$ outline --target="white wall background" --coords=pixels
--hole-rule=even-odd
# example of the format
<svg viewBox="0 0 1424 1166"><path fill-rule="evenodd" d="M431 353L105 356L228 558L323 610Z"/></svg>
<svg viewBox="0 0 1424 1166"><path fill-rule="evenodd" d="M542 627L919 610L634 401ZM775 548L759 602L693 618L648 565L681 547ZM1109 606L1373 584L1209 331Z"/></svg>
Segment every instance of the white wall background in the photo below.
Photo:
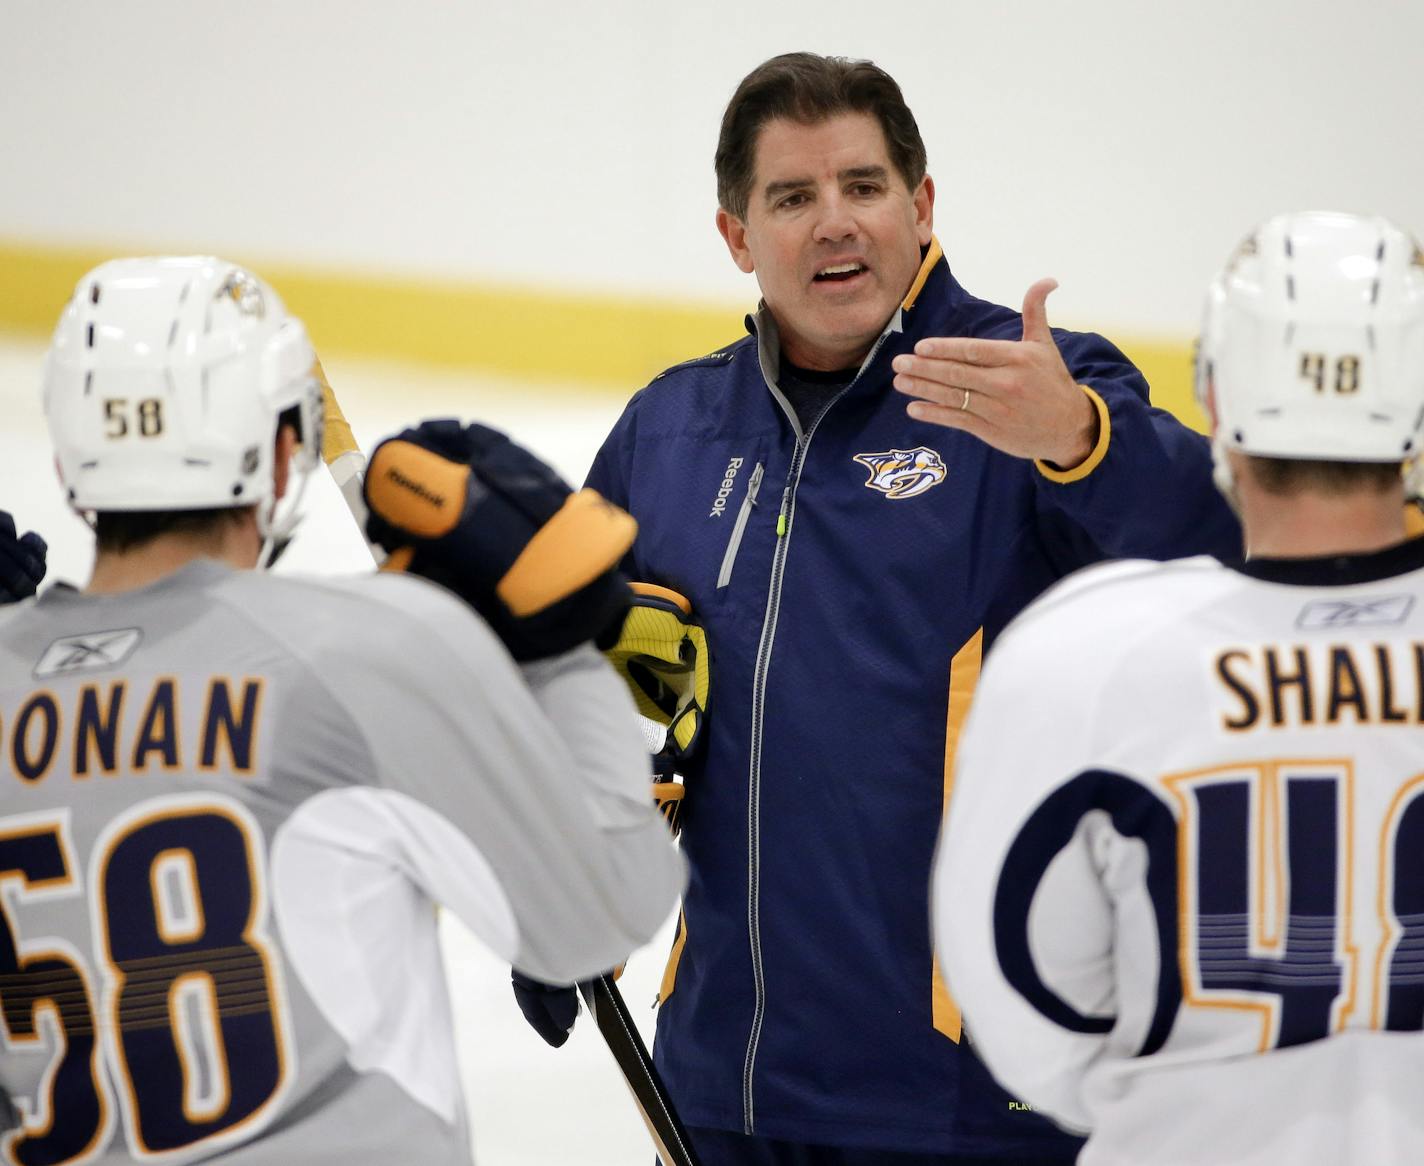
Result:
<svg viewBox="0 0 1424 1166"><path fill-rule="evenodd" d="M642 292L725 301L755 294L726 257L714 229L711 160L719 115L738 78L766 56L795 48L873 57L899 78L922 126L939 189L938 228L959 274L977 293L1015 303L1034 277L1058 275L1057 316L1121 333L1191 334L1205 281L1252 222L1278 209L1321 207L1384 212L1424 230L1424 153L1419 148L1421 0L892 0L725 0L717 5L663 0L341 0L256 0L227 4L164 0L4 0L0 5L0 237L145 249L197 248L345 268Z"/></svg>

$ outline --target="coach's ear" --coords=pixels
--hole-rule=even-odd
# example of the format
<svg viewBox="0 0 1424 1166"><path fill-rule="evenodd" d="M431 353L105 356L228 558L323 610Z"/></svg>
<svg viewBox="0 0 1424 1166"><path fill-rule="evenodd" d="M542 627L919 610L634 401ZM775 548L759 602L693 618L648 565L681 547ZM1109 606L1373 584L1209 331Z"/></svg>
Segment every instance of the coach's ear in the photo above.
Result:
<svg viewBox="0 0 1424 1166"><path fill-rule="evenodd" d="M725 242L734 261L740 270L748 274L754 273L755 266L751 252L746 243L746 227L743 221L721 207L716 211L716 225Z"/></svg>
<svg viewBox="0 0 1424 1166"><path fill-rule="evenodd" d="M935 187L932 179L927 173L911 196L916 216L916 237L920 247L928 247L933 237L933 210L935 194Z"/></svg>

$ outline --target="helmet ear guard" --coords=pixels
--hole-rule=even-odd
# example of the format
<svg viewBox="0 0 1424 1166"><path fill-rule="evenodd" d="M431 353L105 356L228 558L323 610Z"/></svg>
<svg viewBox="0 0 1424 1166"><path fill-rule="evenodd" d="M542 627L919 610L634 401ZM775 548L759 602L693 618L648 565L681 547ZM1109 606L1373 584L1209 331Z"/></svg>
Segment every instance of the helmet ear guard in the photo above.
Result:
<svg viewBox="0 0 1424 1166"><path fill-rule="evenodd" d="M1218 484L1229 484L1228 449L1259 456L1351 462L1405 462L1419 453L1424 422L1424 254L1411 236L1384 218L1321 212L1282 214L1265 222L1238 247L1209 289L1196 364L1196 398L1212 420Z"/></svg>
<svg viewBox="0 0 1424 1166"><path fill-rule="evenodd" d="M284 536L295 522L295 506L287 504L278 515L273 462L279 418L293 410L302 445L291 466L298 474L286 492L295 500L320 457L322 410L314 353L301 322L290 316L276 293L260 279L236 265L211 257L119 259L102 265L84 276L58 322L44 368L44 404L61 478L72 506L79 511L174 511L256 506L263 537Z"/></svg>

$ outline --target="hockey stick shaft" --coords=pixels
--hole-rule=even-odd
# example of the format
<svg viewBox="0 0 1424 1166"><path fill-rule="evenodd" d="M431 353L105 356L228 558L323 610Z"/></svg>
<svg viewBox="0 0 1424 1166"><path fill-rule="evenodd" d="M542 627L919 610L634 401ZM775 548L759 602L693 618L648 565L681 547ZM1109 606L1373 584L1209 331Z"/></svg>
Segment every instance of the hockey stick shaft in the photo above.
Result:
<svg viewBox="0 0 1424 1166"><path fill-rule="evenodd" d="M579 985L579 989L632 1093L664 1166L700 1166L689 1139L612 975L607 973Z"/></svg>
<svg viewBox="0 0 1424 1166"><path fill-rule="evenodd" d="M682 1125L612 975L605 974L578 986L631 1092L665 1166L700 1166ZM322 390L325 417L322 456L364 539L367 510L361 490L367 461L318 360L314 370ZM378 565L384 560L383 552L367 540L367 545Z"/></svg>
<svg viewBox="0 0 1424 1166"><path fill-rule="evenodd" d="M322 456L375 562L379 565L384 561L385 554L365 537L367 512L362 491L366 460L318 359L313 370L321 388L324 410L324 420Z"/></svg>

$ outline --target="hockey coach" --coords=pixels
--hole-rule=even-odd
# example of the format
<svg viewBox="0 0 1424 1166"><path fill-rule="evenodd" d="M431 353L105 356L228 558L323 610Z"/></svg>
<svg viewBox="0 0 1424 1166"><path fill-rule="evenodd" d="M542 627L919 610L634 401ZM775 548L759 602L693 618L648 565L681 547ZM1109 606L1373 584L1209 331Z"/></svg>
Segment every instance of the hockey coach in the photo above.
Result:
<svg viewBox="0 0 1424 1166"><path fill-rule="evenodd" d="M1105 338L1050 329L1044 307L1050 280L1030 287L1021 313L977 299L958 283L933 229L935 190L918 127L893 78L872 63L796 52L765 61L741 82L724 113L716 154L717 225L738 268L756 276L762 299L741 340L665 371L632 399L599 452L587 483L636 516L641 529L625 566L634 578L682 593L705 628L714 677L700 750L687 767L682 839L692 875L661 999L657 1062L706 1166L1071 1162L1080 1144L999 1089L974 1054L932 954L928 896L931 861L958 736L985 652L1009 619L1062 574L1102 558L1240 552L1239 527L1212 485L1208 443L1150 404L1143 375Z"/></svg>

